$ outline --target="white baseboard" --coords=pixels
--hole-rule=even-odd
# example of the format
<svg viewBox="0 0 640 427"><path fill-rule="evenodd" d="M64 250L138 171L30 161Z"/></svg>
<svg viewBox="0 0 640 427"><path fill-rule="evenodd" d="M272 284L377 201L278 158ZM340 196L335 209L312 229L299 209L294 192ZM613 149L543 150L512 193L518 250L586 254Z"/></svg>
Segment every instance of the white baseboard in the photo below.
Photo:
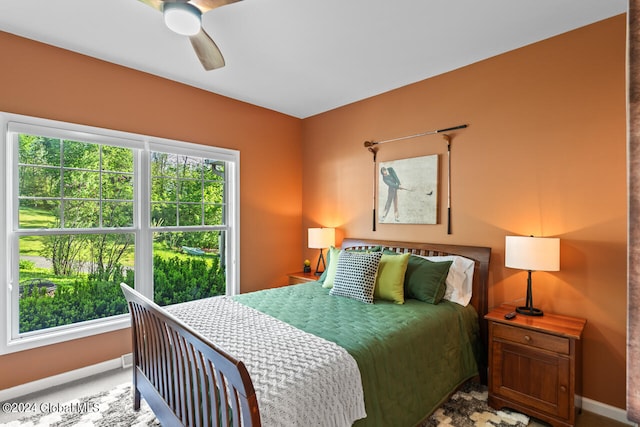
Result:
<svg viewBox="0 0 640 427"><path fill-rule="evenodd" d="M623 423L629 425L637 427L638 425L628 420L626 410L619 408L603 403L587 398L582 397L582 409L589 412Z"/></svg>
<svg viewBox="0 0 640 427"><path fill-rule="evenodd" d="M125 368L131 366L132 354L126 354L121 357L71 371L56 375L31 382L0 391L0 402L7 401L52 387L60 385L119 368ZM632 426L638 427L638 425L628 420L625 410L587 398L582 397L582 409L589 412Z"/></svg>
<svg viewBox="0 0 640 427"><path fill-rule="evenodd" d="M121 358L122 368L129 368L133 366L133 354L131 353L127 353L129 354L122 355Z"/></svg>
<svg viewBox="0 0 640 427"><path fill-rule="evenodd" d="M57 386L98 374L112 370L126 367L126 361L131 359L131 354L125 355L118 358L52 376L6 389L0 391L0 402L7 401L52 387Z"/></svg>

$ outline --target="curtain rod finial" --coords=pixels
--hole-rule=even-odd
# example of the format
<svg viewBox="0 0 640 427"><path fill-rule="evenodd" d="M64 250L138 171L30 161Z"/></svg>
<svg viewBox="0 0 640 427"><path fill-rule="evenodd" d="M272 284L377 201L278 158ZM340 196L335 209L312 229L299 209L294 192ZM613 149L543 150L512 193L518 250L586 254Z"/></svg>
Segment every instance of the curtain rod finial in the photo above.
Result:
<svg viewBox="0 0 640 427"><path fill-rule="evenodd" d="M373 160L375 164L377 157L377 151L378 151L377 147L373 148L371 147L366 148L373 154Z"/></svg>

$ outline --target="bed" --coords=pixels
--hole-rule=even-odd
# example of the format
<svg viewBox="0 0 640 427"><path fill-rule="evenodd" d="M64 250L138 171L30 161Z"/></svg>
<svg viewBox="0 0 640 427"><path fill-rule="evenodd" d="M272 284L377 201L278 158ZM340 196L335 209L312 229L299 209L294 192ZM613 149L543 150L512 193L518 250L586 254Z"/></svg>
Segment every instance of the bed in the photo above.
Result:
<svg viewBox="0 0 640 427"><path fill-rule="evenodd" d="M423 256L440 265L449 256L465 257L473 266L470 280L472 288L466 307L444 299L437 304L406 298L404 304L380 299L368 304L340 294L338 285L328 288L318 281L227 297L218 297L160 308L127 286L123 286L132 319L134 408L139 409L142 395L163 425L300 425L304 424L372 426L420 424L465 381L474 378L486 381L486 340L487 284L490 249L483 247L346 238L341 248L358 255L340 255L340 269L349 257L364 259L359 255L381 252L395 263L399 254L413 260ZM334 266L330 257L327 270Z"/></svg>

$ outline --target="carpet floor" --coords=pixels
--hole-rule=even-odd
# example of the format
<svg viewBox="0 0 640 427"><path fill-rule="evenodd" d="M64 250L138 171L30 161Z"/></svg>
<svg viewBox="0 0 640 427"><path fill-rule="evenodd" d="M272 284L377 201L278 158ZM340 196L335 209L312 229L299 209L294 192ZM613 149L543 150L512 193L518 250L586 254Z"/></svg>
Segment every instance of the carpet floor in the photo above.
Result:
<svg viewBox="0 0 640 427"><path fill-rule="evenodd" d="M68 426L89 427L131 427L147 427L160 425L144 400L141 409L138 413L132 409L132 394L130 384L120 384L111 390L58 405L36 408L38 413L5 424L6 427L64 427ZM487 391L485 386L473 383L467 383L425 421L421 427L526 427L529 421L528 417L515 412L497 411L487 406Z"/></svg>

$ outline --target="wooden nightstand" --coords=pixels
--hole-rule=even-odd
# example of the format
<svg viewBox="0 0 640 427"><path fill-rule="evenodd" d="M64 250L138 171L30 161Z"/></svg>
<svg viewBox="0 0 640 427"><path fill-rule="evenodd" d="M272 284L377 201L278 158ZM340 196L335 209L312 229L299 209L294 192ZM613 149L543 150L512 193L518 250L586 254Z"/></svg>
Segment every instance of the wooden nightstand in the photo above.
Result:
<svg viewBox="0 0 640 427"><path fill-rule="evenodd" d="M298 284L317 280L321 277L316 275L312 272L308 273L302 272L292 273L288 274L289 280L289 285Z"/></svg>
<svg viewBox="0 0 640 427"><path fill-rule="evenodd" d="M496 409L507 407L547 422L554 426L574 426L576 411L580 409L582 402L575 402L575 396L582 393L581 339L586 320L584 319L546 313L540 317L528 316L519 314L512 320L505 319L504 315L515 310L514 306L504 305L493 310L485 316L489 324L489 393L488 402L490 406Z"/></svg>

